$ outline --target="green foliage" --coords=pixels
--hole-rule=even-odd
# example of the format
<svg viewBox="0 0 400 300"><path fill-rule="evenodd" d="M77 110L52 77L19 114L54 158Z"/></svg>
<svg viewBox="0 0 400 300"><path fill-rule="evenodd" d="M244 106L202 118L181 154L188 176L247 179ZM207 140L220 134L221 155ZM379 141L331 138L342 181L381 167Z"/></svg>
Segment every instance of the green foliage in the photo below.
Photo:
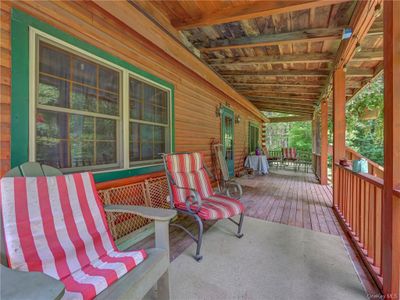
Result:
<svg viewBox="0 0 400 300"><path fill-rule="evenodd" d="M292 123L273 123L267 125L267 134L266 138L267 144L268 149L273 150L279 150L284 147L294 147L298 150L301 150L311 152L312 146L312 141L311 122L294 122Z"/></svg>
<svg viewBox="0 0 400 300"><path fill-rule="evenodd" d="M347 145L355 150L364 156L381 165L383 165L383 77L380 77L366 88L349 103L346 108L346 139ZM365 111L378 111L378 116L376 118L365 120Z"/></svg>
<svg viewBox="0 0 400 300"><path fill-rule="evenodd" d="M312 137L311 122L294 122L291 126L289 132L289 147L293 147L299 150L307 151L311 153L312 147Z"/></svg>

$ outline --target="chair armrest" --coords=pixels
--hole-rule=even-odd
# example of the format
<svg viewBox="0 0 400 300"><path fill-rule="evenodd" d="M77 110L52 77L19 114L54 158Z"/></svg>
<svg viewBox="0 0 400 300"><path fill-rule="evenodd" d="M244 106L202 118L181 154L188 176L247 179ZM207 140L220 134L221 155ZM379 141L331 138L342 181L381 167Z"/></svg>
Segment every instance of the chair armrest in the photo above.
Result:
<svg viewBox="0 0 400 300"><path fill-rule="evenodd" d="M229 186L237 188L239 192L239 196L236 198L234 198L239 200L242 197L243 193L242 187L241 186L238 182L234 181L229 181L227 182L226 183L226 190L227 196L232 197L230 192L230 188Z"/></svg>
<svg viewBox="0 0 400 300"><path fill-rule="evenodd" d="M13 270L2 265L0 265L1 271L1 293L0 298L5 300L30 299L34 300L41 299L61 299L64 294L65 290L64 284L60 281L53 278L43 273L35 272L26 272Z"/></svg>
<svg viewBox="0 0 400 300"><path fill-rule="evenodd" d="M202 205L202 201L200 195L196 190L192 188L182 187L176 185L176 188L190 191L190 195L185 199L186 209L190 212L195 214L200 211ZM194 211L192 210L190 206L194 204L197 204L198 208Z"/></svg>
<svg viewBox="0 0 400 300"><path fill-rule="evenodd" d="M149 207L129 205L105 205L103 209L107 212L128 213L137 215L141 216L145 218L161 221L168 221L176 216L177 212L174 210Z"/></svg>
<svg viewBox="0 0 400 300"><path fill-rule="evenodd" d="M156 248L164 249L167 250L168 256L169 258L169 224L170 220L176 216L177 211L169 209L165 209L148 207L128 205L106 205L103 209L107 212L130 213L155 220L155 244Z"/></svg>

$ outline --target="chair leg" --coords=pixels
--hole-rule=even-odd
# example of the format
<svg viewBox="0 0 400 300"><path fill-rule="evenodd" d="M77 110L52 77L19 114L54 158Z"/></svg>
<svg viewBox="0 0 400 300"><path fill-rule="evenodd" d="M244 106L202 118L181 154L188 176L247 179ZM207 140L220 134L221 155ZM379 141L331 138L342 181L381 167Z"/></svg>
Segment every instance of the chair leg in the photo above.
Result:
<svg viewBox="0 0 400 300"><path fill-rule="evenodd" d="M157 289L156 291L158 300L169 300L170 298L170 289L169 278L169 274L168 270L158 279L157 284Z"/></svg>
<svg viewBox="0 0 400 300"><path fill-rule="evenodd" d="M196 240L197 245L195 259L196 261L200 261L203 257L200 253L202 243L203 231L203 223L201 219L201 218L196 215L194 216L198 224L198 233L197 242Z"/></svg>
<svg viewBox="0 0 400 300"><path fill-rule="evenodd" d="M241 213L240 216L240 218L238 226L238 231L236 235L236 237L241 238L242 238L244 234L241 232L244 218L244 213Z"/></svg>

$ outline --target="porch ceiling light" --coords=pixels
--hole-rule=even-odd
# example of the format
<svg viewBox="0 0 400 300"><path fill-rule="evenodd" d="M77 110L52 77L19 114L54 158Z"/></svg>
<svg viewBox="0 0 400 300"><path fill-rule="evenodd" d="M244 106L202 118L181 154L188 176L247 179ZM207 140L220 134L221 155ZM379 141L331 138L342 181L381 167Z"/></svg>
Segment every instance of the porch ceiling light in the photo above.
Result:
<svg viewBox="0 0 400 300"><path fill-rule="evenodd" d="M342 40L345 40L351 38L352 34L352 29L350 28L343 28L342 36Z"/></svg>
<svg viewBox="0 0 400 300"><path fill-rule="evenodd" d="M239 124L241 121L241 117L239 114L235 116L235 123Z"/></svg>

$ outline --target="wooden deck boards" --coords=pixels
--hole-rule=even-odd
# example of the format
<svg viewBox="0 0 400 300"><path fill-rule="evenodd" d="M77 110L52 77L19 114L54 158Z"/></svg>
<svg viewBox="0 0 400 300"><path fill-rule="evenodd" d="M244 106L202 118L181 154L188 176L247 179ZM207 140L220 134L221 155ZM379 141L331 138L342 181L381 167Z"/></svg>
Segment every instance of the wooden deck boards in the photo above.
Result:
<svg viewBox="0 0 400 300"><path fill-rule="evenodd" d="M273 170L268 176L259 176L252 178L241 178L237 180L243 185L244 193L242 200L246 207L246 215L252 217L262 219L273 222L309 229L339 236L338 223L333 213L332 207L332 193L330 187L320 185L313 174L287 171L281 170Z"/></svg>

